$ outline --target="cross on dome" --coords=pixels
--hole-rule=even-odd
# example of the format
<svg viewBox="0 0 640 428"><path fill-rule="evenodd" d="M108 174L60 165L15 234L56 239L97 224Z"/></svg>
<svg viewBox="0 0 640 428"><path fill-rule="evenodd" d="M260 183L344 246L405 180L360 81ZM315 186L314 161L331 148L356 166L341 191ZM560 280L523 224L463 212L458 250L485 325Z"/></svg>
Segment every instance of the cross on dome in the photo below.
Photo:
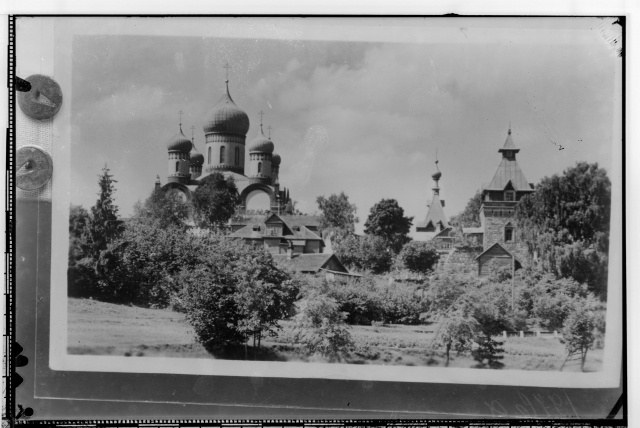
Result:
<svg viewBox="0 0 640 428"><path fill-rule="evenodd" d="M225 82L227 82L228 84L229 78L229 69L231 68L227 61L226 63L225 61L225 65L223 67L225 70Z"/></svg>
<svg viewBox="0 0 640 428"><path fill-rule="evenodd" d="M271 139L270 133L271 134L272 127L270 125L267 127L268 131L268 138Z"/></svg>

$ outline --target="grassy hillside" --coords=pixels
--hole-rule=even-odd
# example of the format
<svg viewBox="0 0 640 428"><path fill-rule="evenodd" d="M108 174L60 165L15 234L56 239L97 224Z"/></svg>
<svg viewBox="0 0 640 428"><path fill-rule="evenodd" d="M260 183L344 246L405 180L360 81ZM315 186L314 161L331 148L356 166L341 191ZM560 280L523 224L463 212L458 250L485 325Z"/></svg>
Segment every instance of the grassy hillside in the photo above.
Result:
<svg viewBox="0 0 640 428"><path fill-rule="evenodd" d="M310 361L294 340L293 323L289 321L281 322L282 329L277 336L263 341L263 349L257 354L251 347L227 350L223 354L211 355L197 342L183 314L166 309L150 309L105 303L92 300L69 298L68 352L72 354L101 355L206 358L241 358L284 361ZM387 325L383 326L353 326L350 331L357 348L350 356L348 362L358 364L415 365L444 366L444 357L441 351L431 351L429 346L434 336L435 325L424 326ZM564 347L556 338L509 337L503 345L505 369L544 370L558 370L565 358ZM602 350L589 351L585 370L590 371L600 370L602 363ZM475 363L470 356L454 356L449 367L471 367ZM579 371L579 364L566 365L565 371Z"/></svg>

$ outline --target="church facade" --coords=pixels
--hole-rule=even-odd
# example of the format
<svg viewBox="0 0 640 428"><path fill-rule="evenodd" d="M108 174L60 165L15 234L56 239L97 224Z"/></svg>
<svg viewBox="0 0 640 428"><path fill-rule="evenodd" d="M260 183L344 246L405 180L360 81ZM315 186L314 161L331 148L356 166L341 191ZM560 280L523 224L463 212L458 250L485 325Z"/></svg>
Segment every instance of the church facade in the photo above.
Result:
<svg viewBox="0 0 640 428"><path fill-rule="evenodd" d="M234 103L229 91L229 82L227 78L225 92L218 101L205 115L202 126L205 134L205 142L203 154L197 150L193 139L188 139L184 134L180 123L179 132L167 142L168 161L167 181L163 186L159 177L155 185L165 190L175 189L181 192L186 200L190 200L192 194L201 182L213 173L221 173L227 178L232 176L238 189L241 200L241 210L281 212L291 203L288 190L280 187L279 183L280 155L274 152L274 144L269 136L264 135L262 120L256 136L246 145L246 138L250 125L248 115Z"/></svg>

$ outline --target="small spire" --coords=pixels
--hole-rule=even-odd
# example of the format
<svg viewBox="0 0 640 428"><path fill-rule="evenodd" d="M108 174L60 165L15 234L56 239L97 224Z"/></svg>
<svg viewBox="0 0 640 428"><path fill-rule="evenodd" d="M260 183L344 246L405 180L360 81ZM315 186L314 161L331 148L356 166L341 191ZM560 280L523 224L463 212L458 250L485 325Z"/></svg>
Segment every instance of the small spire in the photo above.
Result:
<svg viewBox="0 0 640 428"><path fill-rule="evenodd" d="M262 110L259 112L260 118L260 126L261 132L263 135L263 118L264 112Z"/></svg>
<svg viewBox="0 0 640 428"><path fill-rule="evenodd" d="M267 127L268 131L268 139L271 140L271 132L272 128L270 125Z"/></svg>
<svg viewBox="0 0 640 428"><path fill-rule="evenodd" d="M195 126L193 126L191 127L192 133L192 143L194 143L194 134Z"/></svg>
<svg viewBox="0 0 640 428"><path fill-rule="evenodd" d="M227 61L223 67L225 70L225 82L226 86L227 94L229 94L229 69L231 68Z"/></svg>
<svg viewBox="0 0 640 428"><path fill-rule="evenodd" d="M512 131L511 130L511 120L509 120L509 124L508 135L511 135Z"/></svg>
<svg viewBox="0 0 640 428"><path fill-rule="evenodd" d="M181 110L179 110L179 125L180 133L182 133L182 129L181 127L182 123L182 119L183 111Z"/></svg>
<svg viewBox="0 0 640 428"><path fill-rule="evenodd" d="M156 178L156 183L160 183L160 177L158 174Z"/></svg>

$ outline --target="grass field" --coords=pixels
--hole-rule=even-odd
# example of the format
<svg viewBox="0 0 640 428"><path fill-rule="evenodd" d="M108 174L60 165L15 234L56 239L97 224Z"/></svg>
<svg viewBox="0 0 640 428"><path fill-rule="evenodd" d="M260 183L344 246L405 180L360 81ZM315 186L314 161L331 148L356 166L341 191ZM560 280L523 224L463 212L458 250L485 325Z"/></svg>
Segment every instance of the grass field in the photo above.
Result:
<svg viewBox="0 0 640 428"><path fill-rule="evenodd" d="M289 321L281 322L282 329L276 337L263 339L261 351L255 352L250 346L247 353L244 347L228 350L221 354L211 355L196 340L192 330L182 314L166 309L150 309L105 303L92 300L70 298L68 306L68 350L69 354L99 355L206 358L229 358L286 361L312 361L294 341L293 323ZM414 326L398 325L372 326L352 326L350 332L357 348L349 355L346 362L358 364L414 365L444 366L444 352L432 351L430 346L437 325ZM558 370L565 359L565 348L556 338L508 337L502 346L505 350L503 362L506 369L541 370ZM585 371L600 371L602 364L602 350L593 350L588 353ZM454 356L448 367L472 367L475 363L469 355ZM563 371L580 371L579 363L568 363Z"/></svg>

